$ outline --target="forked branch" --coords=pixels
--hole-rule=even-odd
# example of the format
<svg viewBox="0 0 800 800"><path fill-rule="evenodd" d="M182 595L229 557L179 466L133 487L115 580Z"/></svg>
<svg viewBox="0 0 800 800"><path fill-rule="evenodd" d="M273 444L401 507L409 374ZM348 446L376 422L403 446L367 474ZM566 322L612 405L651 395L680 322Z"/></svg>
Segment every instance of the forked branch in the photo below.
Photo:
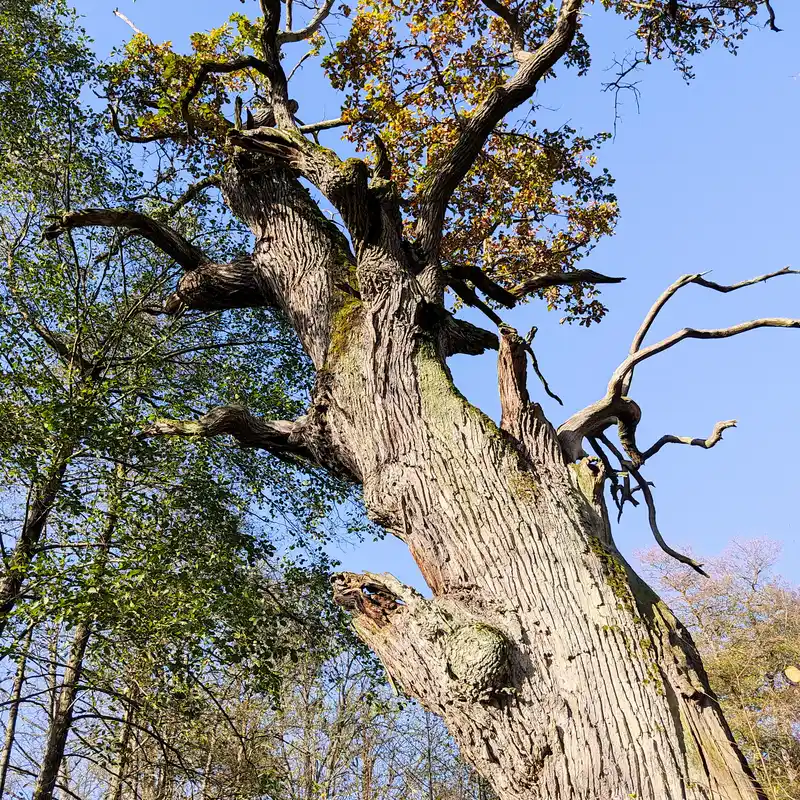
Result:
<svg viewBox="0 0 800 800"><path fill-rule="evenodd" d="M298 132L266 127L260 127L253 130L230 130L227 137L230 143L243 149L263 153L280 160L301 174L322 192L339 211L356 247L367 238L376 219L377 197L368 198L369 186L369 171L365 162L354 157L343 161L332 151L311 142Z"/></svg>
<svg viewBox="0 0 800 800"><path fill-rule="evenodd" d="M319 8L308 24L301 29L293 31L291 30L277 33L277 40L279 45L298 42L302 41L314 35L319 29L327 17L329 16L334 4L334 0L325 0Z"/></svg>
<svg viewBox="0 0 800 800"><path fill-rule="evenodd" d="M703 329L685 328L660 341L655 343L632 354L619 366L612 376L609 386L609 393L615 396L622 396L625 386L625 380L639 363L672 347L685 339L699 339L703 340L728 338L760 328L800 328L800 319L784 318L762 318L741 323L727 328L711 329Z"/></svg>
<svg viewBox="0 0 800 800"><path fill-rule="evenodd" d="M525 47L525 28L517 12L513 9L506 6L499 0L482 0L483 4L491 11L505 22L510 31L512 50L515 58L519 59L524 55Z"/></svg>
<svg viewBox="0 0 800 800"><path fill-rule="evenodd" d="M786 267L780 270L728 285L721 284L705 279L705 273L700 273L683 275L666 289L659 297L649 311L637 332L629 350L630 355L637 353L641 347L656 318L669 300L682 288L690 284L696 284L721 293L727 293L767 281L773 278L785 275L800 274L800 271ZM633 375L633 368L626 375L622 393L627 395Z"/></svg>

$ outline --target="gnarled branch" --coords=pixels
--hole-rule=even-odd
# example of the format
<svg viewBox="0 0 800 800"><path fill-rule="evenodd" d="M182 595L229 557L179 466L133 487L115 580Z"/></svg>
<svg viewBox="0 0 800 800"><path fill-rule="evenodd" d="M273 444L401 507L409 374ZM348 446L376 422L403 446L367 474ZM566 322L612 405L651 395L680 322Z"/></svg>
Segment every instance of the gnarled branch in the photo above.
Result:
<svg viewBox="0 0 800 800"><path fill-rule="evenodd" d="M132 143L148 143L177 138L181 135L179 131L157 133L144 136L131 134L122 129L118 116L118 108L116 102L111 102L109 106L112 128L120 139Z"/></svg>
<svg viewBox="0 0 800 800"><path fill-rule="evenodd" d="M635 431L638 420L638 406L627 396L634 368L641 362L687 339L717 339L728 338L760 328L770 327L783 328L800 328L800 320L787 318L762 318L719 329L703 329L685 328L647 347L642 347L643 342L658 314L679 289L691 282L725 294L779 276L800 273L787 267L783 269L730 285L720 284L710 281L701 274L684 275L668 287L659 297L649 311L635 336L628 356L613 373L603 398L573 415L559 429L559 435L566 457L572 461L583 457L582 440L588 436L598 436L614 423L619 423L620 439L631 462L637 467L667 443L675 441L710 447L718 442L723 429L732 426L732 422L720 423L714 434L706 440L666 436L643 454L639 451L635 442Z"/></svg>
<svg viewBox="0 0 800 800"><path fill-rule="evenodd" d="M655 443L649 448L641 454L643 463L658 452L667 444L683 444L700 447L704 449L709 449L715 446L722 438L722 433L729 428L736 427L738 421L734 420L729 420L717 422L710 436L705 439L686 437L681 437L673 435L664 435Z"/></svg>
<svg viewBox="0 0 800 800"><path fill-rule="evenodd" d="M176 314L185 308L202 311L238 308L269 307L276 305L274 299L266 295L263 283L257 280L253 261L250 256L244 256L227 263L208 263L185 273L181 278L174 293L169 297L164 306L164 312L168 314Z"/></svg>
<svg viewBox="0 0 800 800"><path fill-rule="evenodd" d="M278 456L294 456L313 461L313 457L303 441L305 417L294 421L278 421L266 420L254 415L242 406L221 406L211 410L197 420L188 421L164 419L157 420L142 432L144 437L165 436L189 436L212 437L224 435L232 435L242 447L264 449Z"/></svg>
<svg viewBox="0 0 800 800"><path fill-rule="evenodd" d="M651 484L644 479L634 464L624 458L615 446L603 433L596 437L619 459L621 467L633 476L637 484L639 492L641 491L648 509L648 517L651 531L657 543L662 550L676 560L691 567L699 573L708 578L708 574L702 569L702 564L670 547L663 537L658 527L655 502L650 488ZM627 491L628 495L626 499L632 501L630 488L628 486Z"/></svg>
<svg viewBox="0 0 800 800"><path fill-rule="evenodd" d="M220 185L221 177L218 173L206 177L188 186L182 195L175 200L171 206L154 214L153 219L157 221L167 220L173 217L207 188ZM131 228L119 236L114 244L107 250L95 257L95 263L99 263L117 254L125 241L140 233L137 229Z"/></svg>
<svg viewBox="0 0 800 800"><path fill-rule="evenodd" d="M157 246L185 269L192 270L210 262L206 254L170 227L138 212L122 209L106 209L90 208L81 210L65 212L45 230L44 237L49 240L56 239L64 233L75 228L96 226L114 228L130 228Z"/></svg>
<svg viewBox="0 0 800 800"><path fill-rule="evenodd" d="M672 347L685 339L698 339L703 340L728 338L760 328L800 328L800 319L784 318L761 318L741 323L727 328L711 329L703 329L685 328L660 341L631 354L615 371L609 384L609 392L617 396L622 396L625 379L639 363Z"/></svg>

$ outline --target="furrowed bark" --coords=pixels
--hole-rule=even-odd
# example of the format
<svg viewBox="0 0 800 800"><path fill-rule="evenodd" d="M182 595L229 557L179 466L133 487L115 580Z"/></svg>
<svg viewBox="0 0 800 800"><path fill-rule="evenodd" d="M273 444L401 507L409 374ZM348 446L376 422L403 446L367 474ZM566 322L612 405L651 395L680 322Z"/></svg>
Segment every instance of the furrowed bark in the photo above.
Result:
<svg viewBox="0 0 800 800"><path fill-rule="evenodd" d="M268 284L315 360L319 376L302 435L321 463L338 465L362 484L369 516L406 542L434 596L429 601L387 575L342 575L335 579L335 596L351 611L358 633L376 652L399 688L445 719L465 758L487 777L502 798L697 800L713 797L740 800L763 797L731 739L688 634L629 568L612 543L602 496L602 465L588 458L568 464L553 429L527 395L523 343L506 331L500 341L500 376L503 417L501 429L464 399L454 386L444 360L448 348L430 318L428 302L383 216L375 236L353 237L358 263L347 265L347 276L357 284L358 297L338 291L326 274L335 263L305 200L297 201L291 220L274 196L297 198L290 174L274 170L254 177L235 162L226 174L222 188L234 213L247 222L258 240L254 257L258 280ZM292 240L294 258L271 258L271 247Z"/></svg>

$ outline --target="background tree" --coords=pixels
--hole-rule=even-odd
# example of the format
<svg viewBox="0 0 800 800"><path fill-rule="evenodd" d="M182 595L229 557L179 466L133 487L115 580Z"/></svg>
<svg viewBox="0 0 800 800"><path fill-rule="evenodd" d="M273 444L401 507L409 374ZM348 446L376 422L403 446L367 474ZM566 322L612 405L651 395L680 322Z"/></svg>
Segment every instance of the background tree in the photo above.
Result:
<svg viewBox="0 0 800 800"><path fill-rule="evenodd" d="M221 406L192 421L162 418L148 428L150 435L234 435L239 441L310 462L362 485L370 516L407 542L434 596L428 600L388 576L343 574L335 580L336 595L401 689L444 718L464 754L504 797L755 798L763 795L732 739L689 634L619 556L613 543L602 492L607 479L620 506L640 495L649 507L652 531L665 550L691 564L662 540L642 465L669 442L715 446L728 423L721 423L707 440L667 436L643 450L634 437L641 410L629 395L635 366L688 338L721 339L761 327L800 327L796 320L769 317L717 330L684 329L660 342L644 345L652 323L670 297L690 283L722 293L754 284L719 285L693 273L677 281L653 306L602 399L554 429L529 397L525 378L531 343L503 325L496 308L546 291L550 303L585 321L601 316L592 287L615 279L574 268L617 215L607 176L596 173L588 139L531 128L524 117L538 84L563 68L585 69L591 50L582 30L582 0L512 6L497 2L361 4L326 63L333 81L347 93L343 119L358 142L380 127L371 168L359 159L343 160L311 139L334 122L301 124L280 58L290 45L308 39L313 53L324 45L317 35L335 7L327 2L306 18L290 4L261 0L258 19L235 14L229 25L193 37L187 56L138 32L108 75L111 124L123 140L155 146L202 180L221 170L224 203L256 238L251 257L198 245L132 198L128 208L65 210L46 232L53 241L96 227L133 231L187 270L162 308L276 307L293 327L317 374L307 411L293 420L266 420L239 407ZM770 3L740 0L720 5L608 2L607 6L631 21L642 48L641 62L670 57L689 76L691 56L716 43L733 50L761 12L774 22ZM447 356L497 347L502 413L500 428L457 393L446 365ZM458 321L444 302L448 285L462 300L482 308L500 335ZM346 235L323 214L319 194L339 213ZM404 95L413 111L392 128ZM597 458L585 456L584 442L597 449ZM605 432L618 425L618 445Z"/></svg>
<svg viewBox="0 0 800 800"><path fill-rule="evenodd" d="M773 573L780 549L767 539L733 543L719 558L707 560L712 579L704 579L691 570L666 558L656 550L642 555L647 571L655 585L689 627L703 656L710 680L737 739L770 797L791 799L800 796L800 737L796 726L800 715L800 693L783 674L787 667L800 663L800 592Z"/></svg>

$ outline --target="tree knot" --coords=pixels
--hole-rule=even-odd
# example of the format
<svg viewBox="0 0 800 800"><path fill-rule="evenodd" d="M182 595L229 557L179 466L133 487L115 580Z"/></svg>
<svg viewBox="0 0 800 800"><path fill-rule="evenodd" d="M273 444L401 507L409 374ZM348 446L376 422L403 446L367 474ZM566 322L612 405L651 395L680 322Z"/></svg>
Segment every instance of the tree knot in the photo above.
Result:
<svg viewBox="0 0 800 800"><path fill-rule="evenodd" d="M446 638L444 645L448 674L455 683L457 693L471 700L484 700L499 693L510 693L510 689L506 687L510 662L510 645L504 634L496 628L484 623L471 623L457 628Z"/></svg>

